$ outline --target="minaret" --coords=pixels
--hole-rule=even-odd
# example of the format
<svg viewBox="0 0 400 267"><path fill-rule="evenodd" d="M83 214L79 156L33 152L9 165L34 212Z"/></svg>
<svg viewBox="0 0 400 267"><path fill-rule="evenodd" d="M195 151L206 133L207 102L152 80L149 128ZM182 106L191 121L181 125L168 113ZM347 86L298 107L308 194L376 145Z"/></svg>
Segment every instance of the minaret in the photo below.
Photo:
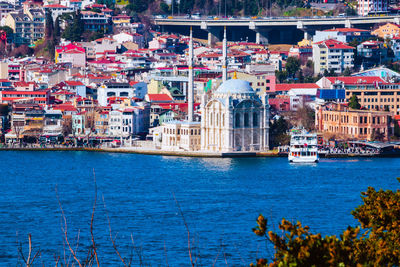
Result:
<svg viewBox="0 0 400 267"><path fill-rule="evenodd" d="M190 32L189 51L189 59L188 66L189 70L188 85L188 120L189 122L193 122L193 112L194 106L193 102L194 94L194 86L193 67L193 44L192 27L190 27Z"/></svg>
<svg viewBox="0 0 400 267"><path fill-rule="evenodd" d="M223 51L222 68L222 80L224 83L227 79L227 46L226 29L226 25L224 28L224 32L223 47Z"/></svg>

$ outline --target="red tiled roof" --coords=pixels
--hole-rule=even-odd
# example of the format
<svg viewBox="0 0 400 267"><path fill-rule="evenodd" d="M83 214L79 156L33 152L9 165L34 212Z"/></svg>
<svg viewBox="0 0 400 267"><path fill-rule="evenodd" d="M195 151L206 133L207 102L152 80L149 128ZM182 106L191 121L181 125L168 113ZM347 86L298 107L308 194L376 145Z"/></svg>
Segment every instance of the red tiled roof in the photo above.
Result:
<svg viewBox="0 0 400 267"><path fill-rule="evenodd" d="M150 101L161 101L159 102L166 101L171 101L173 100L169 95L165 94L148 94L148 97Z"/></svg>
<svg viewBox="0 0 400 267"><path fill-rule="evenodd" d="M314 43L315 44L320 45L318 44L323 44L327 46L328 48L341 49L354 49L354 47L346 45L345 43L332 39L327 39L329 40L326 40Z"/></svg>
<svg viewBox="0 0 400 267"><path fill-rule="evenodd" d="M58 49L55 50L57 51L55 52L60 53L72 50L77 50L84 53L85 51L85 49L84 48L79 46L72 43L69 44L65 46L62 46Z"/></svg>
<svg viewBox="0 0 400 267"><path fill-rule="evenodd" d="M52 5L47 5L43 7L45 8L68 8L68 7L63 5L57 4L50 4Z"/></svg>
<svg viewBox="0 0 400 267"><path fill-rule="evenodd" d="M381 83L385 83L385 81L381 78L377 76L364 76L360 77L325 77L332 83L333 83L338 80L344 83L345 84L372 84L377 82Z"/></svg>
<svg viewBox="0 0 400 267"><path fill-rule="evenodd" d="M323 30L326 32L336 32L334 31L343 32L368 32L368 30L359 29L355 28L332 28L334 29Z"/></svg>
<svg viewBox="0 0 400 267"><path fill-rule="evenodd" d="M65 81L65 84L69 86L80 86L84 85L82 82L78 81Z"/></svg>
<svg viewBox="0 0 400 267"><path fill-rule="evenodd" d="M319 86L317 84L313 83L296 83L290 84L284 83L282 84L276 84L275 91L288 91L292 89L306 89L304 88L310 89L315 88L319 88Z"/></svg>

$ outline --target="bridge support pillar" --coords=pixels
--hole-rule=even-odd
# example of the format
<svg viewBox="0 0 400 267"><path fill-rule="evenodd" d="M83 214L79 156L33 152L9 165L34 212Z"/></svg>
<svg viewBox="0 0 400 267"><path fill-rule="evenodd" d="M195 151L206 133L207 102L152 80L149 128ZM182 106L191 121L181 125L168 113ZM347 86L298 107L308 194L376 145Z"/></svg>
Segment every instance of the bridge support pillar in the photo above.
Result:
<svg viewBox="0 0 400 267"><path fill-rule="evenodd" d="M352 24L350 20L348 19L346 19L345 22L345 28L352 28Z"/></svg>
<svg viewBox="0 0 400 267"><path fill-rule="evenodd" d="M207 37L208 42L208 46L211 47L219 40L219 33L218 28L214 27L209 27L205 21L203 21L202 20L200 29L207 31L208 33L208 39Z"/></svg>
<svg viewBox="0 0 400 267"><path fill-rule="evenodd" d="M268 44L269 42L268 36L270 31L269 29L261 28L262 27L257 27L254 21L250 21L249 25L249 29L255 31L256 33L256 40L255 40L257 44Z"/></svg>
<svg viewBox="0 0 400 267"><path fill-rule="evenodd" d="M209 43L207 43L209 47L211 47L215 45L217 41L218 42L219 41L218 37L214 34L213 33L212 31L208 31L208 39L207 37L208 42Z"/></svg>
<svg viewBox="0 0 400 267"><path fill-rule="evenodd" d="M300 29L303 31L304 35L304 39L307 40L311 40L313 35L315 34L315 31L311 30L307 28L302 28L304 29Z"/></svg>

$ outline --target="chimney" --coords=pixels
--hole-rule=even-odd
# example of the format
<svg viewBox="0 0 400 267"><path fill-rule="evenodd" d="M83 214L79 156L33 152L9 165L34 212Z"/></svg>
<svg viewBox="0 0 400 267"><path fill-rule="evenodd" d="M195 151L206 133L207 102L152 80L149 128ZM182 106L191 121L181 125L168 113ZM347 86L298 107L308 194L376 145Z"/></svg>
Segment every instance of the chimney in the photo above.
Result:
<svg viewBox="0 0 400 267"><path fill-rule="evenodd" d="M194 93L194 86L193 67L193 44L192 27L190 27L190 32L189 51L189 59L188 66L189 70L188 85L188 120L189 122L193 122L193 111L194 107L193 103Z"/></svg>
<svg viewBox="0 0 400 267"><path fill-rule="evenodd" d="M222 80L224 83L227 79L227 46L226 29L226 25L224 28L224 32L223 47L223 51L222 68Z"/></svg>

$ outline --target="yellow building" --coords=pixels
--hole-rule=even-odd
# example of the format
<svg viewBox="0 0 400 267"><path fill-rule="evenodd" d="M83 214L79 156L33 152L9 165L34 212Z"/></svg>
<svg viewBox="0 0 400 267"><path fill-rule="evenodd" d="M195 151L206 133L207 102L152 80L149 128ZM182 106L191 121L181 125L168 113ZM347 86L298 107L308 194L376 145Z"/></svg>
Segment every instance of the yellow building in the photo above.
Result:
<svg viewBox="0 0 400 267"><path fill-rule="evenodd" d="M400 26L396 24L392 23L388 23L379 27L370 33L373 35L383 38L396 36L400 36Z"/></svg>
<svg viewBox="0 0 400 267"><path fill-rule="evenodd" d="M160 94L162 89L163 89L164 85L163 85L162 81L159 81L152 79L148 85L148 94Z"/></svg>
<svg viewBox="0 0 400 267"><path fill-rule="evenodd" d="M236 72L236 75L237 79L248 81L250 85L258 95L262 95L267 92L274 92L275 90L276 79L275 75L271 75L270 73L258 73L251 74L244 72ZM232 78L235 74L234 72L230 72L229 74L228 72L228 77Z"/></svg>
<svg viewBox="0 0 400 267"><path fill-rule="evenodd" d="M312 44L312 40L304 39L302 41L298 42L297 46L298 45L300 47L311 46Z"/></svg>
<svg viewBox="0 0 400 267"><path fill-rule="evenodd" d="M44 37L44 23L45 17L43 11L39 9L28 9L25 13L21 12L12 12L7 15L5 19L5 25L10 27L14 33L14 42L19 45L20 44L31 44L36 41Z"/></svg>

